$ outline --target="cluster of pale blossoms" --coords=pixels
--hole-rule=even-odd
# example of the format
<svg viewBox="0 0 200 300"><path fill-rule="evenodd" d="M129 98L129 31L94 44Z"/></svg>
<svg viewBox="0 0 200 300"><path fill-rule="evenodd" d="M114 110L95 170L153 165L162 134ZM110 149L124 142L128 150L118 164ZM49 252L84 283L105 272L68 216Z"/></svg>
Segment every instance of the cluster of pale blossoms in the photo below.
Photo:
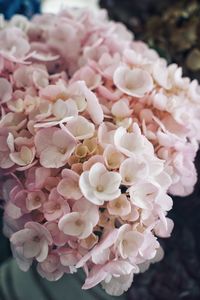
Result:
<svg viewBox="0 0 200 300"><path fill-rule="evenodd" d="M196 179L196 171L193 163L198 146L200 122L200 88L197 81L182 77L182 70L175 64L169 65L153 50L143 43L134 41L131 33L121 24L108 21L105 11L91 12L87 10L68 10L55 15L37 15L30 21L21 16L15 16L8 23L1 19L0 40L0 105L1 109L0 130L0 157L1 197L4 201L4 232L10 239L13 254L22 270L27 271L34 260L40 275L50 280L58 280L63 274L76 272L80 268L84 268L86 279L83 289L89 289L100 283L108 294L120 295L130 287L134 274L145 270L151 262L157 261L162 255L162 250L156 237L170 237L174 222L165 216L172 207L172 200L168 193L174 195L186 195L192 192Z"/></svg>

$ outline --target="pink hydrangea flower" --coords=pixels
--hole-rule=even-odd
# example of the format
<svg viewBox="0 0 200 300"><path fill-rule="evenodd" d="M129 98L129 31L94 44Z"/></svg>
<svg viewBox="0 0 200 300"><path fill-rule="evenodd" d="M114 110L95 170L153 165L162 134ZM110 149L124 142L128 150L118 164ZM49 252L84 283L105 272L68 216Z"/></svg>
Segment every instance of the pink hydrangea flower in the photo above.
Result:
<svg viewBox="0 0 200 300"><path fill-rule="evenodd" d="M73 10L69 9L54 15L38 15L29 20L24 17L16 16L9 21L3 23L0 33L0 181L0 195L4 202L4 232L10 238L12 251L21 269L27 271L34 260L41 276L51 281L57 280L67 273L74 273L79 268L83 268L87 277L83 289L91 288L100 283L107 293L113 295L120 295L130 287L135 273L145 271L150 265L163 257L158 237L164 238L170 236L173 229L173 221L166 216L174 204L170 195L185 196L192 192L197 178L194 161L199 146L200 136L200 87L197 81L182 77L182 69L175 64L170 65L152 49L142 42L133 40L133 35L121 24L108 21L106 11Z"/></svg>

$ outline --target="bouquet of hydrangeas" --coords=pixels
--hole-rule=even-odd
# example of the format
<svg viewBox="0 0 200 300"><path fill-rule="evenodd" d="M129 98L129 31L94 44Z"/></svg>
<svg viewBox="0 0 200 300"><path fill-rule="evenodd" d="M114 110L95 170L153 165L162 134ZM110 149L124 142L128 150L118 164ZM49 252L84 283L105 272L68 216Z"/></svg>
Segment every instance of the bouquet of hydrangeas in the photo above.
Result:
<svg viewBox="0 0 200 300"><path fill-rule="evenodd" d="M169 237L173 227L173 221L167 217L167 213L172 207L172 200L169 194L183 196L192 192L197 176L193 162L198 148L200 117L200 88L197 81L182 77L182 70L176 64L168 65L156 52L140 41L134 41L132 35L122 24L108 21L106 11L91 12L87 10L76 10L70 9L55 15L37 15L30 21L23 17L15 16L8 23L2 20L0 34L0 104L1 108L0 131L0 155L1 197L4 201L4 232L10 239L13 254L22 270L27 271L34 261L40 274L49 280L57 280L67 273L74 273L80 268L84 268L86 279L83 289L88 289L100 283L107 293L114 295L120 295L130 287L134 274L145 271L151 263L161 259L163 252L156 237Z"/></svg>

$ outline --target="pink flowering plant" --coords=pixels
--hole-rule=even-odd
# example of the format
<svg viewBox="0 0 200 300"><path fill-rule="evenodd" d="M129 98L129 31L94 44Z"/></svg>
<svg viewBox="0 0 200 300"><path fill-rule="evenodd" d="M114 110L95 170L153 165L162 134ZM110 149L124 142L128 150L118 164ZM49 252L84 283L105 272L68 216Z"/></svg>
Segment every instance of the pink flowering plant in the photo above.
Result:
<svg viewBox="0 0 200 300"><path fill-rule="evenodd" d="M144 271L152 263L162 258L163 253L157 237L168 238L173 228L173 221L166 216L172 205L171 195L185 196L192 192L197 178L194 161L198 148L200 121L200 88L197 81L182 77L182 69L175 64L167 65L166 61L144 43L134 40L132 34L121 24L109 21L105 11L91 12L87 10L67 10L55 15L37 15L30 21L21 16L15 16L8 22L1 20L0 39L0 170L1 182L0 189L1 197L4 201L4 231L10 240L13 254L20 268L26 272L34 261L39 273L49 280L57 280L67 273L73 273L82 267L87 277L82 289L89 289L100 283L107 293L114 295L120 295L130 287L134 274Z"/></svg>

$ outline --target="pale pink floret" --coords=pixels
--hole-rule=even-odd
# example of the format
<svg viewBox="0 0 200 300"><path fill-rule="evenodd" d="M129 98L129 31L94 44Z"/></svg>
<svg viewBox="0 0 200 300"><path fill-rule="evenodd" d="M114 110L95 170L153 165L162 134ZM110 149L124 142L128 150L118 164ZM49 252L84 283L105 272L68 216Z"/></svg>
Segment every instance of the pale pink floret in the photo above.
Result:
<svg viewBox="0 0 200 300"><path fill-rule="evenodd" d="M99 60L98 64L98 68L100 68L100 73L106 78L110 80L112 80L114 72L118 66L120 62L120 57L119 53L114 53L114 55L109 55L111 54L104 52L106 53L103 53Z"/></svg>
<svg viewBox="0 0 200 300"><path fill-rule="evenodd" d="M116 130L116 126L112 123L108 122L104 122L99 126L98 133L98 139L101 146L104 147L110 144L114 144L114 135Z"/></svg>
<svg viewBox="0 0 200 300"><path fill-rule="evenodd" d="M67 98L67 92L66 87L62 84L58 84L56 85L49 85L46 87L40 90L40 95L41 97L50 101L54 102L58 99Z"/></svg>
<svg viewBox="0 0 200 300"><path fill-rule="evenodd" d="M46 200L46 196L44 192L42 191L34 191L29 193L28 194L26 200L26 206L27 210L31 211L37 209L41 208L43 204Z"/></svg>
<svg viewBox="0 0 200 300"><path fill-rule="evenodd" d="M74 118L68 121L66 127L69 131L77 140L81 140L86 139L93 137L95 132L95 128L94 124L90 122L85 118L81 116L76 117L78 118Z"/></svg>
<svg viewBox="0 0 200 300"><path fill-rule="evenodd" d="M71 170L67 169L64 169L62 172L62 178L63 178L59 183L57 187L57 190L60 195L67 199L72 199L77 200L81 198L82 196L79 186L79 175L75 172Z"/></svg>
<svg viewBox="0 0 200 300"><path fill-rule="evenodd" d="M24 147L23 145L19 151L15 151L11 153L10 154L10 159L16 164L23 167L24 166L30 165L33 161L35 157L35 148L33 147L28 147L24 145Z"/></svg>
<svg viewBox="0 0 200 300"><path fill-rule="evenodd" d="M38 116L38 118L43 120L43 116L45 122L38 123L33 126L36 128L44 127L42 128L52 127L61 124L65 123L72 119L78 115L78 112L77 107L75 101L74 101L70 99L66 101L61 100L63 99L58 99L56 102L51 105L47 106L46 106L46 117L48 118L45 118L45 111L43 111L43 110L47 104L45 101L43 107L40 109L42 113ZM48 116L52 115L52 117Z"/></svg>
<svg viewBox="0 0 200 300"><path fill-rule="evenodd" d="M141 257L142 259L143 257L143 261L147 260L151 260L151 259L155 258L157 251L157 250L159 247L160 246L158 241L157 240L157 239L152 232L147 230L144 235L144 241L140 248L139 252Z"/></svg>
<svg viewBox="0 0 200 300"><path fill-rule="evenodd" d="M104 164L104 159L102 155L95 155L93 156L83 163L83 171L87 171L91 169L92 166L98 162Z"/></svg>
<svg viewBox="0 0 200 300"><path fill-rule="evenodd" d="M117 87L123 92L128 95L136 97L142 97L153 89L153 81L151 76L147 71L137 68L129 69L129 68L125 66L120 66L122 67L118 67L114 74L113 79L114 82Z"/></svg>
<svg viewBox="0 0 200 300"><path fill-rule="evenodd" d="M26 185L27 189L31 190L38 189L42 189L45 185L46 180L51 176L51 170L43 167L33 167L27 171L26 176Z"/></svg>
<svg viewBox="0 0 200 300"><path fill-rule="evenodd" d="M85 66L76 72L73 76L71 82L74 82L80 80L84 80L88 88L92 90L99 86L101 82L101 76L94 71L93 69L88 66Z"/></svg>
<svg viewBox="0 0 200 300"><path fill-rule="evenodd" d="M76 95L77 97L84 96L86 100L87 104L87 108L86 108L92 120L95 124L99 124L103 121L104 115L103 116L103 111L99 102L96 96L86 85L84 81L78 81L74 83L69 87L69 93Z"/></svg>
<svg viewBox="0 0 200 300"><path fill-rule="evenodd" d="M93 229L92 223L88 223L85 216L84 218L80 212L73 212L66 215L62 218L60 219L59 224L59 229L65 233L65 234L73 236L77 236L79 238L84 238L88 237L91 233Z"/></svg>
<svg viewBox="0 0 200 300"><path fill-rule="evenodd" d="M162 87L167 88L165 89L169 89L171 88L171 84L169 76L169 73L167 68L166 63L165 61L160 61L158 60L155 64L154 62L152 73L154 80Z"/></svg>
<svg viewBox="0 0 200 300"><path fill-rule="evenodd" d="M132 111L129 107L129 105L128 101L126 101L122 99L118 101L113 104L111 111L113 115L117 118L122 118L129 117L131 115Z"/></svg>
<svg viewBox="0 0 200 300"><path fill-rule="evenodd" d="M82 288L87 289L91 288L100 283L103 282L103 286L106 290L108 293L110 290L110 294L118 296L120 295L129 288L132 282L134 272L137 273L138 271L137 267L134 266L125 260L119 260L117 261L111 261L106 264L102 266L94 266L86 280L85 283ZM113 281L112 283L113 278L117 278L117 280L115 280L120 282L121 277L125 277L123 276L127 276L124 285L117 285L114 287ZM126 280L130 277L128 276L131 276L131 280ZM109 286L110 284L112 288Z"/></svg>
<svg viewBox="0 0 200 300"><path fill-rule="evenodd" d="M43 88L47 86L49 82L49 76L45 67L46 66L33 64L34 65L28 66L22 66L15 71L13 75L16 85L18 88L23 87L23 88L27 87L34 86L39 89L39 88Z"/></svg>
<svg viewBox="0 0 200 300"><path fill-rule="evenodd" d="M110 169L118 169L123 161L124 159L124 158L123 154L119 151L118 152L117 148L111 145L108 145L105 149L103 155L105 162L105 163L109 170Z"/></svg>
<svg viewBox="0 0 200 300"><path fill-rule="evenodd" d="M25 34L20 28L14 27L9 27L11 28L6 28L0 32L0 45L1 53L3 57L15 62L15 61L19 61L23 59L30 49L30 45Z"/></svg>
<svg viewBox="0 0 200 300"><path fill-rule="evenodd" d="M133 222L137 221L140 216L138 208L131 203L131 210L129 214L121 217L122 219L123 220L131 222Z"/></svg>
<svg viewBox="0 0 200 300"><path fill-rule="evenodd" d="M47 228L51 235L53 242L56 246L63 246L68 242L69 238L69 236L66 236L63 232L59 230L57 220L56 221L52 221L48 222L45 223L45 227Z"/></svg>
<svg viewBox="0 0 200 300"><path fill-rule="evenodd" d="M118 238L115 246L120 255L123 259L132 259L132 257L137 256L138 252L144 241L144 239L143 234L140 233L131 229L130 225L126 224L125 224L119 228Z"/></svg>
<svg viewBox="0 0 200 300"><path fill-rule="evenodd" d="M56 119L60 120L64 119L68 120L72 119L69 117L76 117L78 114L78 112L75 101L68 99L70 100L65 101L61 99L59 99L53 104L52 109L52 113L55 117Z"/></svg>
<svg viewBox="0 0 200 300"><path fill-rule="evenodd" d="M131 204L126 196L126 195L123 194L119 196L119 197L112 201L108 202L107 208L109 213L109 214L119 216L121 217L126 216L131 213Z"/></svg>
<svg viewBox="0 0 200 300"><path fill-rule="evenodd" d="M113 229L113 230L109 232L109 233L102 237L101 241L89 252L80 259L76 266L78 268L83 267L86 262L90 259L95 263L98 264L102 264L106 263L109 259L110 255L110 249L114 244L116 241L118 237L118 229Z"/></svg>
<svg viewBox="0 0 200 300"><path fill-rule="evenodd" d="M141 134L141 132L137 124L135 123L133 127L133 132L127 132L125 128L121 127L118 128L115 133L114 138L114 143L117 149L125 155L129 157L136 156L134 155L139 155L139 156L144 154L144 152L148 153L152 153L153 152L153 148L151 143L147 140L145 136Z"/></svg>
<svg viewBox="0 0 200 300"><path fill-rule="evenodd" d="M165 238L170 237L174 226L174 224L172 220L168 218L165 218L166 223L161 220L159 220L155 226L154 230L156 235L160 237Z"/></svg>
<svg viewBox="0 0 200 300"><path fill-rule="evenodd" d="M28 261L32 262L33 258L34 258L39 262L41 262L45 260L48 254L49 249L49 245L53 244L52 243L52 239L50 234L48 230L44 228L41 224L33 222L30 222L26 223L25 228L13 234L10 239L15 251L16 258L18 259L19 264L22 268L23 270L23 261L21 266L20 261L20 256L24 257Z"/></svg>
<svg viewBox="0 0 200 300"><path fill-rule="evenodd" d="M93 227L98 223L99 218L98 209L95 205L91 204L82 198L81 200L77 201L73 207L73 212L64 215L59 221L58 225L60 230L64 232L65 234L77 237L81 239L87 238L92 232L93 231Z"/></svg>
<svg viewBox="0 0 200 300"><path fill-rule="evenodd" d="M58 253L54 252L51 252L44 261L39 263L37 266L37 270L40 275L50 281L56 281L60 279L64 274L67 269L62 266L60 262L60 258Z"/></svg>
<svg viewBox="0 0 200 300"><path fill-rule="evenodd" d="M132 156L134 157L128 158L121 163L119 171L121 176L122 176L122 180L123 184L128 185L132 185L138 182L139 181L144 180L149 174L149 170L148 165L145 161L141 159L136 156Z"/></svg>
<svg viewBox="0 0 200 300"><path fill-rule="evenodd" d="M70 208L68 203L58 192L56 188L53 188L50 193L49 196L48 201L45 202L43 207L44 217L45 217L47 221L53 221L60 218L65 214L70 212Z"/></svg>
<svg viewBox="0 0 200 300"><path fill-rule="evenodd" d="M67 273L75 273L77 271L76 267L75 267L78 260L79 260L80 256L79 252L75 249L67 248L68 247L63 247L58 250L58 251L60 258L60 262L63 267L69 272Z"/></svg>
<svg viewBox="0 0 200 300"><path fill-rule="evenodd" d="M130 199L132 203L133 204L138 207L140 208L147 209L152 209L154 200L158 195L161 188L156 184L151 183L151 182L144 181L136 184L129 188Z"/></svg>
<svg viewBox="0 0 200 300"><path fill-rule="evenodd" d="M39 156L41 165L47 168L58 168L64 166L67 162L68 159L74 150L76 145L74 138L65 131L61 129L55 128L48 128L46 129L42 129L37 132L35 138L35 144L37 152Z"/></svg>
<svg viewBox="0 0 200 300"><path fill-rule="evenodd" d="M28 191L24 190L21 185L16 185L10 190L9 194L9 198L10 202L7 203L7 205L11 204L16 206L16 207L20 209L20 214L18 217L18 218L22 216L23 214L28 213L27 206L26 207L26 202L28 195ZM17 217L17 215L13 214L15 212L11 210L8 213L9 216L12 211L12 218L16 219Z"/></svg>
<svg viewBox="0 0 200 300"><path fill-rule="evenodd" d="M130 288L133 282L134 274L134 273L138 273L138 269L137 272L135 272L133 271L128 274L122 275L115 276L117 275L115 275L111 277L110 275L103 281L101 283L102 288L106 291L107 294L114 296L120 296Z"/></svg>
<svg viewBox="0 0 200 300"><path fill-rule="evenodd" d="M81 174L79 184L81 190L86 199L87 199L91 202L97 205L101 205L106 201L110 201L120 196L121 192L119 188L120 186L121 180L121 176L116 172L108 172L104 165L100 163L95 163L90 170L91 171L86 171Z"/></svg>

